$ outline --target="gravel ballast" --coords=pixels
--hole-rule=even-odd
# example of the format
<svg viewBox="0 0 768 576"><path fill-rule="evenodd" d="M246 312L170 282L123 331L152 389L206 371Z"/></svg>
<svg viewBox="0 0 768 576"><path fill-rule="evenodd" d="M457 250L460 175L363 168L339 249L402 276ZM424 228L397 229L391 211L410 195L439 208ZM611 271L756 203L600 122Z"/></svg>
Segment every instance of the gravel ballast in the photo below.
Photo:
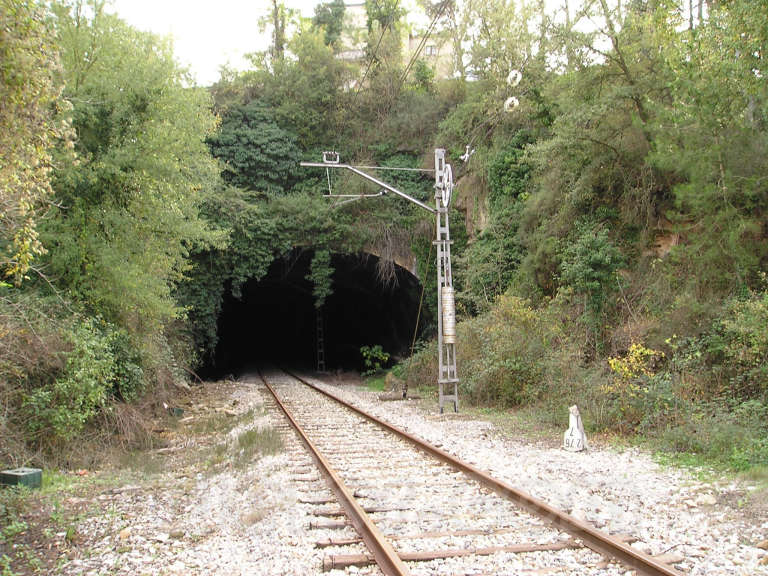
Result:
<svg viewBox="0 0 768 576"><path fill-rule="evenodd" d="M76 539L59 564L60 574L235 575L319 574L326 551L315 547L317 541L355 536L351 528L328 530L308 529L317 505L298 504L298 500L332 498L323 482L319 481L304 450L290 433L283 432L283 450L246 461L237 458L238 438L250 429L285 428L279 414L265 410L266 392L255 376L236 382L205 384L215 388L216 406L187 408L188 426L211 410L227 410L236 426L201 437L186 433L183 425L157 456L163 459L161 468L143 480L108 486L94 496L77 527ZM374 393L356 386L324 384L327 389L356 405L432 443L507 482L610 533L626 533L640 539L633 545L651 554L676 553L685 559L677 568L692 575L768 575L768 552L757 546L768 538L768 519L740 505L752 487L732 480L706 482L696 479L689 471L659 466L650 455L638 449L617 450L592 444L588 452L573 453L532 441L513 439L486 422L461 416L426 411L416 402L380 402ZM454 574L461 564L448 560L424 563L414 574ZM511 553L501 574L526 574L526 567ZM207 445L204 455L226 451L225 458L185 458L185 453L198 450ZM378 574L375 566L328 573ZM578 574L578 550L563 553L574 558L572 574ZM461 545L462 539L446 539L445 543ZM419 549L418 541L406 544Z"/></svg>

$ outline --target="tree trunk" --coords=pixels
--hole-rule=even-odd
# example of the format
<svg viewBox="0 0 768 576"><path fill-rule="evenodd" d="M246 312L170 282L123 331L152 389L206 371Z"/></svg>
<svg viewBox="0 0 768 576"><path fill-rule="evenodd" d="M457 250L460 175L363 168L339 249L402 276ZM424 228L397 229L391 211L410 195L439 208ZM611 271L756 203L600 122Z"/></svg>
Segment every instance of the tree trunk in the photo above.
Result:
<svg viewBox="0 0 768 576"><path fill-rule="evenodd" d="M565 24L566 28L565 39L566 61L566 68L568 71L572 71L575 63L575 57L573 49L572 36L572 24L571 20L569 0L565 0Z"/></svg>
<svg viewBox="0 0 768 576"><path fill-rule="evenodd" d="M285 35L285 12L283 4L277 0L272 0L273 8L273 44L272 53L274 61L282 61L284 57Z"/></svg>

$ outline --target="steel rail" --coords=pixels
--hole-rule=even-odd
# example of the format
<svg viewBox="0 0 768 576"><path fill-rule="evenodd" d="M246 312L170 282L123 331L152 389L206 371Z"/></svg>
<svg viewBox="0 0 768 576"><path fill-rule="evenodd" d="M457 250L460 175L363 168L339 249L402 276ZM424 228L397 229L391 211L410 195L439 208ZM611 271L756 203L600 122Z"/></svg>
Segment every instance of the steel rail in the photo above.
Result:
<svg viewBox="0 0 768 576"><path fill-rule="evenodd" d="M275 391L259 370L259 376L298 435L329 482L333 491L347 514L351 522L372 554L377 564L387 576L409 576L410 572L386 538L355 499L352 491L347 488L343 481L330 464L309 438L280 399Z"/></svg>
<svg viewBox="0 0 768 576"><path fill-rule="evenodd" d="M546 520L584 542L587 547L605 556L613 558L647 576L684 576L683 573L628 545L617 538L606 533L555 508L543 501L498 479L494 478L484 471L367 412L353 405L299 376L283 369L286 373L372 422L386 429L414 445L421 450L460 471L502 496L516 503L528 511Z"/></svg>

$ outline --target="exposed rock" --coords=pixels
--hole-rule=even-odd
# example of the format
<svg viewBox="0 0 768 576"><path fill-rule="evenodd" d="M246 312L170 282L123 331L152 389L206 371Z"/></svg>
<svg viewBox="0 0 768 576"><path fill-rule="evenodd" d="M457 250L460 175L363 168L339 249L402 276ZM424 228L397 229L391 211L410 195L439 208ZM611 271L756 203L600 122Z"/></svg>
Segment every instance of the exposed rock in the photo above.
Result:
<svg viewBox="0 0 768 576"><path fill-rule="evenodd" d="M685 559L682 555L673 552L669 552L654 556L656 560L665 564L672 565L677 564L684 561Z"/></svg>
<svg viewBox="0 0 768 576"><path fill-rule="evenodd" d="M696 502L698 505L705 506L714 506L717 502L716 498L713 494L707 493L701 495L697 497Z"/></svg>

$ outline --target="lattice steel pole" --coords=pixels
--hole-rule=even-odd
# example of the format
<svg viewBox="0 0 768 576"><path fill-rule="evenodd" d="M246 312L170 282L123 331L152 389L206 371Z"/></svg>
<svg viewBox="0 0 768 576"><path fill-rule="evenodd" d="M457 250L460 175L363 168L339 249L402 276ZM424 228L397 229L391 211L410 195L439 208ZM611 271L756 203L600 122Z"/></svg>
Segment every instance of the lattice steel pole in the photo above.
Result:
<svg viewBox="0 0 768 576"><path fill-rule="evenodd" d="M437 278L438 296L438 369L439 410L443 414L445 402L453 402L455 412L458 412L458 378L456 364L456 336L455 301L452 277L450 250L451 245L448 208L453 184L451 167L445 163L445 149L435 149L435 201L437 210L436 217Z"/></svg>
<svg viewBox="0 0 768 576"><path fill-rule="evenodd" d="M438 354L439 370L438 375L439 407L442 414L446 402L453 402L454 411L458 412L458 379L456 365L456 336L455 301L451 269L449 219L448 208L450 203L453 186L453 178L451 166L445 162L445 149L435 149L435 208L399 190L393 186L363 171L358 167L340 163L338 152L323 152L323 162L301 162L300 166L330 169L346 169L381 187L381 191L377 194L343 195L325 194L330 198L342 198L353 199L379 196L384 192L391 192L436 215L436 239L434 243L437 248L438 325ZM411 167L402 170L413 170Z"/></svg>

